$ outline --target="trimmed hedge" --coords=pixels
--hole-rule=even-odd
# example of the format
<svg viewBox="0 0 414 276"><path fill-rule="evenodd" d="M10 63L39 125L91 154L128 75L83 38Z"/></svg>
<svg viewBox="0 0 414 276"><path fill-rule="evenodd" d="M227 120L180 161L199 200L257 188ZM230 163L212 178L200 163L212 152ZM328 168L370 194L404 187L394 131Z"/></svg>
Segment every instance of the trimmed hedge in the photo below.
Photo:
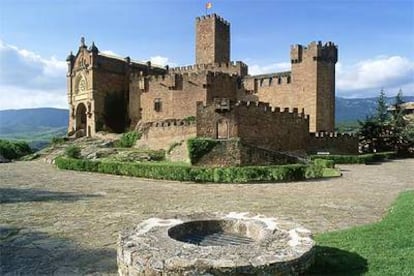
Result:
<svg viewBox="0 0 414 276"><path fill-rule="evenodd" d="M311 158L313 160L321 159L334 161L335 164L364 164L372 162L376 162L395 158L397 153L393 152L380 152L382 153L377 153L358 155L312 155Z"/></svg>
<svg viewBox="0 0 414 276"><path fill-rule="evenodd" d="M145 163L118 162L83 160L64 157L60 157L55 160L56 166L61 169L95 172L148 178L170 180L204 182L233 183L263 182L291 181L322 177L323 173L323 168L319 166L296 164L291 165L271 166L232 167L224 168L217 168L199 167L180 165L153 164Z"/></svg>
<svg viewBox="0 0 414 276"><path fill-rule="evenodd" d="M320 166L324 168L333 168L335 167L335 163L334 160L318 158L314 159L313 158L313 162L315 166Z"/></svg>

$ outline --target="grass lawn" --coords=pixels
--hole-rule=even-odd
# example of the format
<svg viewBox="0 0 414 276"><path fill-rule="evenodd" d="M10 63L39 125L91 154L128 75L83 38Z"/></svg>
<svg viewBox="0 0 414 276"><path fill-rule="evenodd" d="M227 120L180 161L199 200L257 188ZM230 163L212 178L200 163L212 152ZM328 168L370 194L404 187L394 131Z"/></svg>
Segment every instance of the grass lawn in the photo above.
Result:
<svg viewBox="0 0 414 276"><path fill-rule="evenodd" d="M317 243L315 264L310 269L307 274L320 275L359 275L363 274L372 275L414 275L414 191L409 191L401 194L396 201L385 218L380 222L365 226L352 228L347 230L321 234L315 237Z"/></svg>

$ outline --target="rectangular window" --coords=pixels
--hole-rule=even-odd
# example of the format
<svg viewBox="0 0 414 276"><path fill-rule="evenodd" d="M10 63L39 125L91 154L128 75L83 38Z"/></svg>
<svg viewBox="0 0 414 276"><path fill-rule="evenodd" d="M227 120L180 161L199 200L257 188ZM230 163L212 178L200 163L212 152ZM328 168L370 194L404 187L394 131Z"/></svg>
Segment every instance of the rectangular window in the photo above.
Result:
<svg viewBox="0 0 414 276"><path fill-rule="evenodd" d="M154 110L157 112L161 112L162 110L162 105L161 98L156 98L154 101Z"/></svg>

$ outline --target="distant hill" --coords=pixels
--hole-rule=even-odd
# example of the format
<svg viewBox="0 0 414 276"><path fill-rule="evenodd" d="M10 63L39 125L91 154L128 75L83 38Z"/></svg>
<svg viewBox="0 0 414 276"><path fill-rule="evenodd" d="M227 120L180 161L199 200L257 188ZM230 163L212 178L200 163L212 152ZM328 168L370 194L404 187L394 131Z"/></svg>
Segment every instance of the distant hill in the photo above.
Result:
<svg viewBox="0 0 414 276"><path fill-rule="evenodd" d="M344 98L336 97L336 108L335 112L336 118L336 123L356 121L365 119L369 115L373 115L376 109L377 97L369 98ZM414 96L403 96L404 101L414 101ZM395 97L388 97L387 100L388 104L391 104L395 101Z"/></svg>
<svg viewBox="0 0 414 276"><path fill-rule="evenodd" d="M0 110L0 139L23 140L29 142L30 146L34 148L40 148L48 143L52 137L56 137L63 136L67 130L69 112L65 109L47 108L36 108L34 109L2 110Z"/></svg>

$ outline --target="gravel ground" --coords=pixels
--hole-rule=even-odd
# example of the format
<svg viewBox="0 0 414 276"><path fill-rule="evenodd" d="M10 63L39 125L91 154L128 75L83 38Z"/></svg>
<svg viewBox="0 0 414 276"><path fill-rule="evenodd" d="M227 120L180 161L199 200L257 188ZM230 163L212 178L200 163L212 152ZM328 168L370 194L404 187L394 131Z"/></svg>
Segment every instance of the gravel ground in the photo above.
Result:
<svg viewBox="0 0 414 276"><path fill-rule="evenodd" d="M336 230L378 221L385 213L387 209L401 191L414 189L414 159L392 161L375 165L340 165L344 177L326 180L270 184L200 184L153 180L89 173L59 170L41 161L21 162L0 164L0 275L18 275L53 274L59 275L100 274L116 274L116 240L121 229L134 226L144 219L151 217L172 217L195 212L215 212L246 211L293 220L300 223L315 233Z"/></svg>

